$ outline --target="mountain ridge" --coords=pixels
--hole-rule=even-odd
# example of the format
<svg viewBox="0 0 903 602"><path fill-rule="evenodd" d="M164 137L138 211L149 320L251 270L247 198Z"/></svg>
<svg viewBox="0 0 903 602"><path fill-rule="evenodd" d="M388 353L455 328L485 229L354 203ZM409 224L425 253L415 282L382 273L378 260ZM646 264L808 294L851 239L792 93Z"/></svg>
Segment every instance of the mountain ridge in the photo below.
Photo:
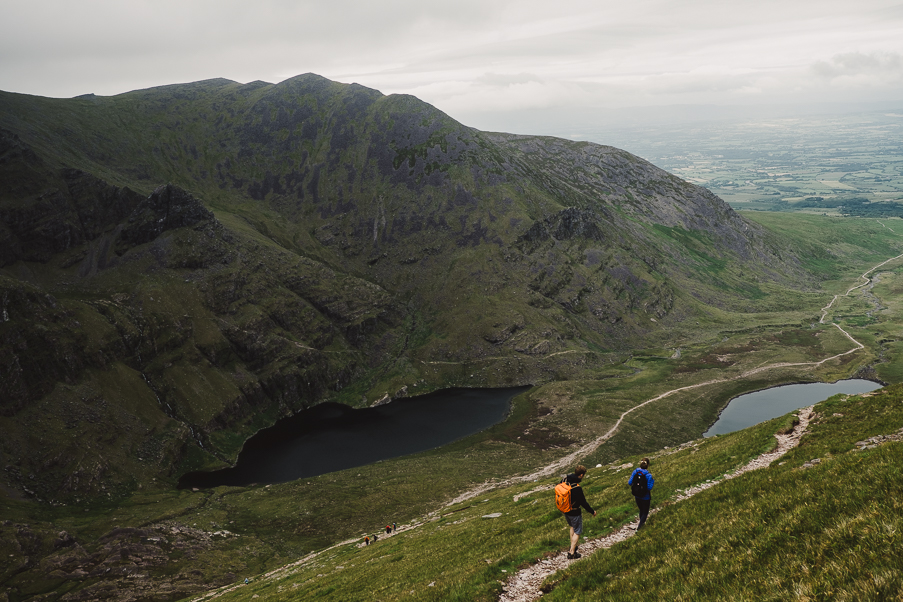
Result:
<svg viewBox="0 0 903 602"><path fill-rule="evenodd" d="M478 131L461 125L423 101L304 74L277 84L239 84L220 79L141 90L111 97L62 100L0 94L2 197L0 205L0 258L4 267L4 311L8 316L4 362L16 376L6 384L8 416L43 398L59 385L77 388L88 377L94 395L115 397L91 370L106 370L123 362L150 387L142 395L186 427L166 445L183 444L169 475L234 459L236 444L215 443L233 428L246 435L260 426L248 412L263 405L267 421L328 398L355 404L400 393L421 381L426 387L527 384L543 373L576 374L629 347L629 340L659 338L709 307L750 309L748 273L788 288L815 284L789 246L737 214L715 196L618 149L588 143ZM92 333L55 331L43 339L30 316L56 316L60 313L104 326ZM498 356L476 379L437 366L434 360L463 364ZM42 309L39 290L65 310ZM179 296L197 300L178 314ZM163 304L148 323L144 307ZM579 360L556 353L574 349ZM198 396L196 378L209 390ZM156 293L140 292L152 280ZM73 358L95 357L94 365Z"/></svg>

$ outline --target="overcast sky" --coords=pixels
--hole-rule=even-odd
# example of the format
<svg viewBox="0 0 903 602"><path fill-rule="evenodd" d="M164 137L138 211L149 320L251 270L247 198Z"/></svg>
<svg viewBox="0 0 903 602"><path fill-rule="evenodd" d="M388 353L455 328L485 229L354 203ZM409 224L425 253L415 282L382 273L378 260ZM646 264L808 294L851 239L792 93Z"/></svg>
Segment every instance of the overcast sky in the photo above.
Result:
<svg viewBox="0 0 903 602"><path fill-rule="evenodd" d="M111 95L148 87L222 77L244 83L259 80L275 83L309 71L342 82L355 82L387 93L411 93L467 124L484 129L504 129L505 115L580 115L618 107L683 104L763 104L832 101L903 101L903 4L898 0L632 0L628 1L478 0L240 0L0 0L0 90L55 97L69 97L86 93Z"/></svg>

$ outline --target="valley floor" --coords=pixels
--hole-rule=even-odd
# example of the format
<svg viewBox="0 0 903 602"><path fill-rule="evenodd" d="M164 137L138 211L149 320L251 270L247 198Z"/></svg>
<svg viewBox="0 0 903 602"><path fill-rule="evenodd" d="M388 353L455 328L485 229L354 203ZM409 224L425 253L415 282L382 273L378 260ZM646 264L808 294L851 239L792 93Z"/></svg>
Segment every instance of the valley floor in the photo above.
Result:
<svg viewBox="0 0 903 602"><path fill-rule="evenodd" d="M635 505L624 493L625 471L633 466L632 454L647 448L637 434L660 425L660 416L683 411L695 398L734 391L731 387L759 387L790 380L841 378L850 374L850 367L873 362L875 349L893 349L879 339L874 320L857 321L860 314L877 312L882 304L858 299L861 292L879 296L896 313L894 262L903 254L874 265L860 277L866 281L837 295L809 324L767 325L726 345L710 344L684 352L685 366L700 366L685 374L673 368L684 365L651 355L633 358L630 377L610 386L618 377L580 385L582 398L560 383L543 388L543 397L562 395L555 412L542 416L552 422L513 419L501 427L508 442L557 420L582 418L581 445L562 444L535 452L523 445L524 465L537 467L511 477L492 478L514 465L497 432L471 450L465 441L454 450L361 469L356 482L350 471L292 484L171 494L149 493L109 511L109 516L65 516L65 522L49 519L47 527L55 533L73 524L126 554L108 561L117 570L127 565L114 599L127 599L129 583L172 589L175 597L232 582L194 599L250 600L257 596L269 602L295 599L354 600L359 599L492 600L515 595L513 576L523 573L532 593L547 591L550 598L567 599L568 584L601 561L597 553L576 563L561 562L562 532L559 515L547 510L551 480L580 462L601 463L591 471L595 483L586 488L595 506L607 508L593 525L581 551L600 550L629 539L642 547L644 537L630 538ZM667 477L660 510L728 480L723 476L765 460L772 451L775 432L788 427L786 417L725 437L691 441L659 453L658 468ZM49 585L37 585L23 600L83 599L102 592L105 581L78 575L73 552L79 545L53 552L53 562L61 564ZM342 521L370 511L377 522L406 499L420 503L400 518L397 532L366 548ZM862 438L886 435L888 426L903 426L890 395L887 407L873 406L886 420L881 425L851 423ZM154 552L163 545L171 558L158 577L140 565L142 559L128 550ZM357 505L337 514L312 503L323 488ZM185 537L217 541L217 533L228 533L224 542L203 548L184 544ZM336 525L346 528L337 544L322 540ZM482 482L474 482L469 456L479 457ZM298 534L310 530L322 539L307 539L296 554ZM428 477L409 472L425 461L432 467ZM134 525L133 544L119 524ZM820 409L819 423L839 424ZM667 364L667 373L656 381L656 367ZM775 357L773 350L783 345L788 349ZM793 436L801 437L805 425L797 428Z"/></svg>

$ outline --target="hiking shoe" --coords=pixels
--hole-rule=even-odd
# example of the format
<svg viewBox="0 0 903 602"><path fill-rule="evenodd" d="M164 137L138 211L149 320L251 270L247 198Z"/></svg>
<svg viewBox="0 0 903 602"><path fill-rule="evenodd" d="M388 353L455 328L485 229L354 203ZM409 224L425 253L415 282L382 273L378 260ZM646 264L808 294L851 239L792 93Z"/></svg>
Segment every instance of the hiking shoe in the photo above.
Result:
<svg viewBox="0 0 903 602"><path fill-rule="evenodd" d="M567 558L570 559L578 559L582 557L582 555L576 552L572 554L570 553L567 554Z"/></svg>

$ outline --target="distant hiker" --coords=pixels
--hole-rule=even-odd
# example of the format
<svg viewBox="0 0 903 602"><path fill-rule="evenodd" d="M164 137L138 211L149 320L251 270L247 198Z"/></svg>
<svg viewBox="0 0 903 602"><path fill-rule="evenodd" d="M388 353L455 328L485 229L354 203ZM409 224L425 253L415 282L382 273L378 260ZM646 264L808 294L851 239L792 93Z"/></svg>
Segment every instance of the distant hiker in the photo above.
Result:
<svg viewBox="0 0 903 602"><path fill-rule="evenodd" d="M365 536L364 542L366 546L370 544L370 540L369 536Z"/></svg>
<svg viewBox="0 0 903 602"><path fill-rule="evenodd" d="M397 528L396 524L394 521L392 524L392 531L395 532Z"/></svg>
<svg viewBox="0 0 903 602"><path fill-rule="evenodd" d="M594 516L597 514L588 503L580 484L587 471L583 465L578 465L575 469L574 473L566 475L555 488L556 500L556 505L563 513L569 528L570 536L570 547L567 555L567 559L577 559L581 557L578 551L579 538L583 531L583 526L581 506Z"/></svg>
<svg viewBox="0 0 903 602"><path fill-rule="evenodd" d="M651 502L651 491L654 485L654 478L647 469L649 465L649 458L643 458L638 468L634 470L629 479L627 484L631 486L631 493L634 495L636 503L639 509L639 522L637 530L641 529L644 525L649 513Z"/></svg>
<svg viewBox="0 0 903 602"><path fill-rule="evenodd" d="M386 534L391 534L392 528L392 526L390 525L386 525L385 530L386 528Z"/></svg>

